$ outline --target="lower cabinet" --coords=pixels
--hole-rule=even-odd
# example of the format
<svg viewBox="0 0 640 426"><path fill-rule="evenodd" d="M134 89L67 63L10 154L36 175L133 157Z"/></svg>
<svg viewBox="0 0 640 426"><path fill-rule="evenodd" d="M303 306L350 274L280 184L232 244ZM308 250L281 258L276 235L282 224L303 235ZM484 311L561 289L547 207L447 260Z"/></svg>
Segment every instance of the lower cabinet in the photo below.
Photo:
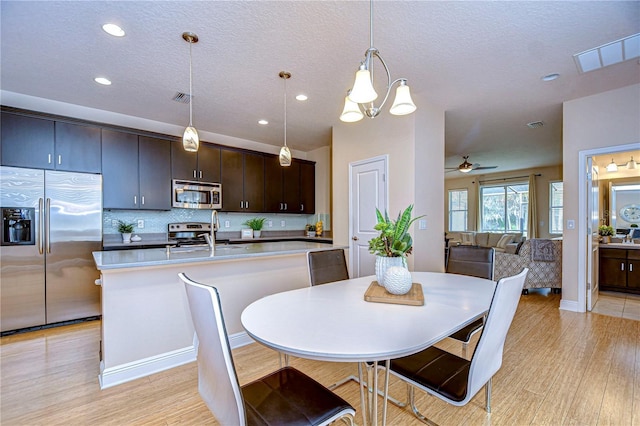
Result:
<svg viewBox="0 0 640 426"><path fill-rule="evenodd" d="M640 293L640 249L601 248L599 250L599 256L600 260L599 267L599 289L632 293Z"/></svg>

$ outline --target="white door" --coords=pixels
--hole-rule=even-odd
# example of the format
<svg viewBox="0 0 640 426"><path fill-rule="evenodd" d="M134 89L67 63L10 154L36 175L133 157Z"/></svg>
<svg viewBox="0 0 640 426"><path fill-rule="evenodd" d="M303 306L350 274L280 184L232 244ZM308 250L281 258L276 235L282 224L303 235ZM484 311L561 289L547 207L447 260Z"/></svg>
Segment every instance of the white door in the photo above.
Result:
<svg viewBox="0 0 640 426"><path fill-rule="evenodd" d="M388 209L387 198L387 184L386 180L388 157L383 156L366 160L350 163L350 190L349 225L351 238L349 256L349 269L353 278L375 274L375 256L369 253L368 248L370 239L379 233L373 229L377 222L376 208L383 212Z"/></svg>
<svg viewBox="0 0 640 426"><path fill-rule="evenodd" d="M591 312L597 301L599 292L599 236L598 232L599 220L599 178L597 166L593 164L593 157L587 158L587 165L589 172L587 175L588 199L587 242L587 252L588 254L586 278L587 276L587 310Z"/></svg>

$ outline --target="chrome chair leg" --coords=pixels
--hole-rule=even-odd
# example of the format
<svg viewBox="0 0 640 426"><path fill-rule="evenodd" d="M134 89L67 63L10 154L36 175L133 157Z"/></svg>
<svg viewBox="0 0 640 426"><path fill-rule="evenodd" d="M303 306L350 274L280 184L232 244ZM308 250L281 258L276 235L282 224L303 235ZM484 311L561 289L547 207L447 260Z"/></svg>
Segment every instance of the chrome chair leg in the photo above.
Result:
<svg viewBox="0 0 640 426"><path fill-rule="evenodd" d="M485 386L485 391L486 409L487 413L491 414L491 406L490 408L491 398L492 378L490 378Z"/></svg>
<svg viewBox="0 0 640 426"><path fill-rule="evenodd" d="M279 353L279 362L280 368L282 368L288 366L289 366L289 356L290 355L286 354Z"/></svg>
<svg viewBox="0 0 640 426"><path fill-rule="evenodd" d="M328 389L333 390L351 381L361 385L361 380L354 375L351 375L339 381L328 386L327 385ZM400 408L405 408L406 404L393 397L388 395L387 397L388 401ZM362 384L367 388L369 392L373 392L373 388L368 385L367 381L363 381ZM377 392L379 396L384 397L384 392L378 389Z"/></svg>
<svg viewBox="0 0 640 426"><path fill-rule="evenodd" d="M408 393L408 400L414 416L424 423L430 426L439 426L438 424L432 421L419 412L415 404L415 388L411 385L407 383Z"/></svg>

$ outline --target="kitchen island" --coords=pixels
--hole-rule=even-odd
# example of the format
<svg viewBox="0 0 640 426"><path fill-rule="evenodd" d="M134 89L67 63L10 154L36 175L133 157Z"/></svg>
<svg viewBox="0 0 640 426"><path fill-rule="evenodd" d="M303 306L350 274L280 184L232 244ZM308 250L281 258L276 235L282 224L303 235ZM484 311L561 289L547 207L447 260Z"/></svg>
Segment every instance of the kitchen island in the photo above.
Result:
<svg viewBox="0 0 640 426"><path fill-rule="evenodd" d="M307 252L346 247L320 243L289 241L216 246L213 252L207 248L197 247L102 251L93 253L96 266L101 274L102 311L100 381L102 389L196 360L194 332L185 291L177 275L181 271L194 280L215 286L220 294L231 346L238 347L252 342L241 327L240 316L246 306L264 296L309 285L306 256Z"/></svg>

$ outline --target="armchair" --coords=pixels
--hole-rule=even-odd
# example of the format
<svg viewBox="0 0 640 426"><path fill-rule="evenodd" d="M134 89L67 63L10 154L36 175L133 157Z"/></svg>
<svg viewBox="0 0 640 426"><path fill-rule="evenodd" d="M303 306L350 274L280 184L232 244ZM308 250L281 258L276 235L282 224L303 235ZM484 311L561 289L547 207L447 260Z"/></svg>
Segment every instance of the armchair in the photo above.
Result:
<svg viewBox="0 0 640 426"><path fill-rule="evenodd" d="M499 280L505 277L515 275L525 268L529 269L522 292L528 295L528 289L535 288L551 288L554 293L560 293L562 285L562 240L537 239L525 240L519 251L515 254L497 252L495 255L495 272L494 279Z"/></svg>

